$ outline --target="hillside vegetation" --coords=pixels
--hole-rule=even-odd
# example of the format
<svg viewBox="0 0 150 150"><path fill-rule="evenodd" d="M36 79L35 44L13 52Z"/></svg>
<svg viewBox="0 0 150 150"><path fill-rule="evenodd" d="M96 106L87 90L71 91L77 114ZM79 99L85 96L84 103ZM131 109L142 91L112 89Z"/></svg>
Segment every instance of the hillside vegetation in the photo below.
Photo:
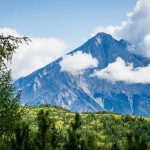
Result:
<svg viewBox="0 0 150 150"><path fill-rule="evenodd" d="M28 125L28 139L26 145L28 149L64 149L71 150L69 149L80 150L100 150L98 149L107 150L111 149L116 150L150 150L150 119L148 118L136 117L132 117L128 115L124 116L112 113L107 112L91 113L77 114L79 113L73 113L66 110L56 106L45 105L37 107L24 107L24 113L22 123ZM24 130L22 126L20 130Z"/></svg>

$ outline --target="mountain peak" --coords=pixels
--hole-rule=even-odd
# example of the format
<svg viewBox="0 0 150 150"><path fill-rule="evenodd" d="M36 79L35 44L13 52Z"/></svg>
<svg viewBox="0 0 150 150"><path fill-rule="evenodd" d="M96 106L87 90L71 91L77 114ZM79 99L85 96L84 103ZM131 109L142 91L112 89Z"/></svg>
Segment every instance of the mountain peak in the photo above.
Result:
<svg viewBox="0 0 150 150"><path fill-rule="evenodd" d="M68 109L72 111L84 112L91 111L102 111L100 110L111 111L126 114L141 115L150 116L150 90L150 84L146 85L147 84L126 84L126 82L118 82L112 83L102 78L92 77L91 75L96 71L104 69L110 64L114 63L118 57L122 58L126 62L131 62L136 67L140 67L150 65L150 61L145 58L136 55L127 50L127 46L128 42L124 40L115 40L111 35L102 32L90 39L80 47L67 54L72 54L79 51L90 55L99 62L97 67L90 68L86 68L82 74L77 75L73 75L69 72L61 70L60 62L65 58L60 58L41 69L36 71L30 75L16 81L15 85L18 90L22 90L22 104L26 103L31 105L44 104L50 103L52 105L56 105L61 106ZM69 60L70 65L80 66L78 59L73 59L73 63L70 63L70 59ZM67 57L72 59L74 55ZM79 58L83 60L83 57ZM87 59L87 63L90 63Z"/></svg>
<svg viewBox="0 0 150 150"><path fill-rule="evenodd" d="M96 34L95 38L100 38L104 40L109 39L113 39L113 37L111 35L104 32L100 32Z"/></svg>
<svg viewBox="0 0 150 150"><path fill-rule="evenodd" d="M97 33L94 37L97 41L99 39L100 41L100 38L102 42L102 40L106 42L107 42L111 40L119 41L117 42L120 44L122 44L122 46L130 45L130 42L126 40L123 39L117 40L111 35L104 32L101 32Z"/></svg>

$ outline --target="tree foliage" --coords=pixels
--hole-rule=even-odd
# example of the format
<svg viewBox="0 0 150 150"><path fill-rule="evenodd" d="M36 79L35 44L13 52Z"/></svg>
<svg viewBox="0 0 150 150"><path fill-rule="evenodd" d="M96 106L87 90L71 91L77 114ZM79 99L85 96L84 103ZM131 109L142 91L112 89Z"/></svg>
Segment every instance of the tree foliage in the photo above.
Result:
<svg viewBox="0 0 150 150"><path fill-rule="evenodd" d="M23 41L27 42L31 40L27 37L20 37L8 36L0 35L0 63L1 67L3 65L5 65L6 61L11 61L13 54L15 51L19 46L19 44L25 42Z"/></svg>
<svg viewBox="0 0 150 150"><path fill-rule="evenodd" d="M16 92L14 87L12 83L11 72L11 71L7 69L7 65L8 61L11 61L14 51L20 46L18 45L24 41L27 42L30 40L26 37L22 37L24 38L19 37L7 36L0 35L0 138L6 138L9 134L9 136L13 134L15 130L16 123L18 122L20 115L20 106L19 108L20 93Z"/></svg>

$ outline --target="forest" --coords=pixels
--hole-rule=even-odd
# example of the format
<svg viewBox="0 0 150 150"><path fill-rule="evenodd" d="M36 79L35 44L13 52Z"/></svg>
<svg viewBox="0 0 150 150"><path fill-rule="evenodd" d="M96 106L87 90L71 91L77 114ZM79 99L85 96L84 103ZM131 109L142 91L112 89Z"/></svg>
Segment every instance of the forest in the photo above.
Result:
<svg viewBox="0 0 150 150"><path fill-rule="evenodd" d="M77 113L73 113L57 106L45 105L40 106L29 106L21 107L22 111L22 116L16 126L12 132L2 133L6 136L1 137L0 149L24 150L71 150L69 149L78 150L150 150L150 119L141 117L135 117L127 115L121 115L109 112L85 113L81 114Z"/></svg>
<svg viewBox="0 0 150 150"><path fill-rule="evenodd" d="M62 108L55 106L48 105L30 106L21 106L20 101L21 91L16 91L12 81L11 70L7 68L7 62L11 61L13 54L22 42L26 42L27 43L31 41L26 37L15 37L11 36L5 37L2 34L0 37L0 150L150 150L150 119L148 118L139 117L127 115L120 115L115 113L109 112L99 112L91 113L93 112L81 113L74 113Z"/></svg>

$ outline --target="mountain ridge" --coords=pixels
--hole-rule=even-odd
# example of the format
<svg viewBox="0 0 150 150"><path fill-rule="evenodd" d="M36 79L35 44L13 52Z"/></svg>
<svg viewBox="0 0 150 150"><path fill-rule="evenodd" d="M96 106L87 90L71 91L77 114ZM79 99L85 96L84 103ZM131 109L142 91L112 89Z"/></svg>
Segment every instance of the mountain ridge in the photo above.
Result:
<svg viewBox="0 0 150 150"><path fill-rule="evenodd" d="M67 55L72 55L79 51L93 55L91 56L97 59L99 63L97 67L93 68L86 69L82 75L75 76L70 74L71 73L61 71L61 67L59 63L63 60L62 56L53 62L38 70L23 78L19 79L15 82L16 89L22 90L22 103L26 103L31 105L35 105L45 103L49 103L53 105L61 106L68 109L72 111L84 112L85 111L100 111L105 110L117 112L123 114L130 114L137 115L150 116L150 88L150 84L135 84L129 85L123 82L118 82L113 84L103 79L94 78L89 76L94 72L95 69L102 69L108 66L108 64L113 62L119 57L123 58L127 62L132 62L135 67L140 67L147 66L150 62L150 60L141 56L139 56L128 51L128 48L131 44L127 41L122 39L118 41L114 39L111 35L104 33L98 33L97 35L90 39L84 44L78 48L68 53ZM146 102L149 105L145 105Z"/></svg>

